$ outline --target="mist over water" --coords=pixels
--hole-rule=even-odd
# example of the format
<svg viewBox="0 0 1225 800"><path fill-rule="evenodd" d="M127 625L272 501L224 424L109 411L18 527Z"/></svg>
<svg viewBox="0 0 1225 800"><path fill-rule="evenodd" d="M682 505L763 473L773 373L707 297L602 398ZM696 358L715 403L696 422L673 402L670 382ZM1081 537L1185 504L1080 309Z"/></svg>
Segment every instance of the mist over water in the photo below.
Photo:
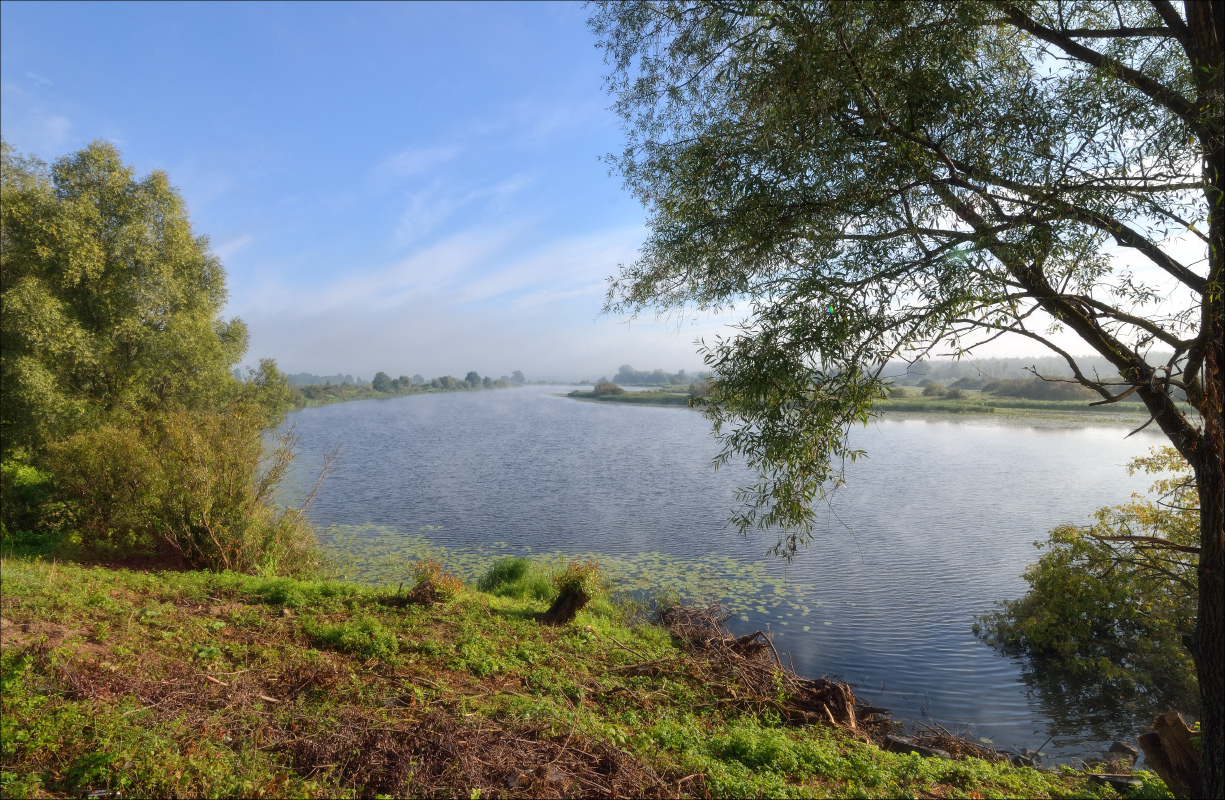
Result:
<svg viewBox="0 0 1225 800"><path fill-rule="evenodd" d="M1059 523L1085 523L1091 511L1147 489L1147 476L1128 477L1125 463L1165 440L1147 431L1125 440L1126 426L1059 427L1057 423L1020 424L1000 419L888 418L853 432L852 445L868 451L823 517L812 544L789 564L765 554L775 540L764 534L744 539L725 523L736 490L751 477L735 466L716 471L709 465L718 448L705 418L687 409L580 402L560 397L558 386L432 395L331 405L292 413L302 451L287 502L304 495L326 450L341 445L340 464L316 496L311 515L320 526L367 526L348 539L373 546L417 536L454 550L497 546L535 553L596 553L654 564L710 563L713 556L729 557L775 580L754 593L741 589L724 598L736 613L729 624L739 632L769 627L801 675L837 675L853 683L862 700L891 709L895 719L932 719L949 728L962 726L1002 747L1036 747L1054 733L1045 753L1060 759L1100 752L1114 737L1134 738L1148 724L1107 703L1078 699L980 642L970 633L974 615L1025 592L1020 572L1040 554L1031 544Z"/></svg>

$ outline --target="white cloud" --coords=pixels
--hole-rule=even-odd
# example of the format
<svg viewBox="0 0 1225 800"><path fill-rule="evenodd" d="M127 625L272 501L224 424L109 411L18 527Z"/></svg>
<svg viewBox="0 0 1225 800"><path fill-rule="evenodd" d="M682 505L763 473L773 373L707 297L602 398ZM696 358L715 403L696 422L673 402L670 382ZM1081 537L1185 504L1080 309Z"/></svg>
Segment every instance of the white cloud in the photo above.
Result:
<svg viewBox="0 0 1225 800"><path fill-rule="evenodd" d="M73 125L68 116L51 108L37 95L10 81L4 81L0 86L0 116L3 120L3 135L6 140L19 150L50 160L62 155L69 146Z"/></svg>
<svg viewBox="0 0 1225 800"><path fill-rule="evenodd" d="M521 368L530 375L556 377L598 377L627 362L647 368L701 369L693 339L722 328L722 321L703 320L697 326L671 319L626 321L601 315L606 277L634 255L643 233L639 226L597 232L547 244L521 255L524 224L508 224L498 228L475 228L458 233L380 270L349 276L313 290L288 283L271 283L248 295L259 302L233 310L245 319L253 336L250 357L272 356L288 371L371 373L380 369L393 374L461 374L470 369L497 375Z"/></svg>
<svg viewBox="0 0 1225 800"><path fill-rule="evenodd" d="M389 157L376 167L375 173L377 177L388 178L399 178L408 177L425 172L429 172L459 156L463 150L459 146L452 145L448 146L409 147Z"/></svg>
<svg viewBox="0 0 1225 800"><path fill-rule="evenodd" d="M425 238L440 227L458 211L481 201L487 201L487 210L497 214L505 211L506 204L512 197L534 181L534 177L526 174L518 174L497 183L463 191L437 180L427 188L407 194L407 203L395 233L395 242L401 246L406 246Z"/></svg>
<svg viewBox="0 0 1225 800"><path fill-rule="evenodd" d="M227 240L217 245L213 246L212 250L223 262L228 259L235 253L248 245L255 240L250 234L244 234L235 238Z"/></svg>

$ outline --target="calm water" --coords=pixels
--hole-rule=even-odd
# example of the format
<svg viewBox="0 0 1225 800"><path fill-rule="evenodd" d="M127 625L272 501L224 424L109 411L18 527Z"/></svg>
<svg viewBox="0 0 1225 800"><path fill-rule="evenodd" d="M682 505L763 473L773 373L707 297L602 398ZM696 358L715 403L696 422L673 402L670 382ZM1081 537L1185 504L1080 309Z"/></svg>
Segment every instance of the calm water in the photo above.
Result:
<svg viewBox="0 0 1225 800"><path fill-rule="evenodd" d="M750 568L724 599L736 610L736 629L770 628L801 674L842 676L868 703L893 709L895 719L929 719L991 739L1000 747L1037 747L1052 733L1056 738L1044 752L1059 759L1087 755L1118 737L1134 738L1148 723L1055 687L973 638L973 616L1025 591L1019 574L1039 553L1031 544L1058 523L1084 523L1091 512L1146 488L1145 476L1128 477L1124 464L1164 440L1147 431L1125 440L1122 426L1050 427L991 419L889 418L855 432L852 443L870 453L854 470L810 546L788 566L764 553L773 540L741 537L724 523L743 471L709 467L717 448L705 419L688 409L599 404L559 398L557 387L436 395L341 404L292 413L301 439L297 493L326 450L341 445L341 463L314 500L315 522L347 532L349 545L394 551L396 542L423 538L456 551L497 549L574 554L591 552L673 566L645 575L680 576L676 563L735 573L727 558ZM760 590L743 589L756 575Z"/></svg>

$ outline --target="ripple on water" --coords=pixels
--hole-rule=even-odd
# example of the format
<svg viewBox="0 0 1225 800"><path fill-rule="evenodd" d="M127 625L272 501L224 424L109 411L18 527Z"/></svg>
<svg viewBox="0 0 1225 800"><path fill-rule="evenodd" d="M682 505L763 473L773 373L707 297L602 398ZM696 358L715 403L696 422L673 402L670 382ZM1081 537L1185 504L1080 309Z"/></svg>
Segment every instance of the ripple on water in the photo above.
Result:
<svg viewBox="0 0 1225 800"><path fill-rule="evenodd" d="M704 418L686 409L581 403L555 396L556 387L530 387L521 390L425 396L340 404L293 413L303 452L284 499L304 497L324 452L340 443L341 463L317 496L311 514L323 526L336 525L328 541L350 553L355 577L388 581L402 579L408 561L428 551L474 574L500 553L599 554L632 586L656 590L681 588L696 597L721 596L733 605L737 630L769 627L802 674L837 674L856 683L861 696L901 717L963 727L1002 746L1036 746L1052 732L1057 737L1047 751L1065 757L1084 754L1119 736L1134 736L1144 722L1069 702L1027 673L1023 662L1000 655L969 634L974 615L1024 592L1021 570L1038 555L1032 544L1058 523L1082 523L1096 507L1122 501L1146 482L1126 474L1125 463L1163 440L1146 432L1125 440L1127 428L1109 424L1078 428L1065 420L997 416L977 418L890 417L853 432L851 445L867 450L870 458L852 465L848 483L823 513L812 544L789 564L764 557L770 539L740 537L724 523L745 472L733 465L714 472L709 463L718 450Z"/></svg>

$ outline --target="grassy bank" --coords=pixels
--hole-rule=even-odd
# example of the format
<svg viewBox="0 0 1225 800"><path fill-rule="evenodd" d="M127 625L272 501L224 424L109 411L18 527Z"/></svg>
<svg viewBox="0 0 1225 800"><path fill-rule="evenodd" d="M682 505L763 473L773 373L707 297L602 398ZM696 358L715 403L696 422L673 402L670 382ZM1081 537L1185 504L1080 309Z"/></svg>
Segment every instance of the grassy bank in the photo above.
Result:
<svg viewBox="0 0 1225 800"><path fill-rule="evenodd" d="M565 396L577 399L616 403L680 406L688 406L689 395L687 392L683 393L660 391L626 392L622 394L601 394L576 390L569 393Z"/></svg>
<svg viewBox="0 0 1225 800"><path fill-rule="evenodd" d="M893 397L878 401L874 407L885 413L993 414L1002 411L1032 415L1101 415L1106 418L1119 415L1145 415L1142 404L1135 403L1119 403L1100 406L1090 406L1087 401L1049 401L1002 397L976 392L966 391L959 397L927 397L923 396ZM689 394L663 391L627 392L621 394L598 394L588 391L572 391L565 396L577 399L616 403L688 406Z"/></svg>
<svg viewBox="0 0 1225 800"><path fill-rule="evenodd" d="M437 388L428 385L417 385L410 389L386 392L376 391L368 385L346 384L347 385L313 386L292 386L294 408L304 408L328 405L340 402L374 399L382 399L440 393L449 393L483 391L492 391L493 389L475 388L457 388L453 389Z"/></svg>
<svg viewBox="0 0 1225 800"><path fill-rule="evenodd" d="M1115 796L1080 775L1050 774L971 759L952 761L883 752L840 726L784 723L772 703L748 702L747 691L709 680L710 664L659 627L598 596L570 625L552 629L533 619L546 605L550 584L539 572L484 581L487 593L465 586L451 602L437 605L405 605L402 594L339 582L260 578L233 574L139 572L10 558L0 563L0 661L3 677L2 793L6 797L64 797L104 790L135 796L231 796L306 797L404 795L483 797L611 795L636 796L1046 797ZM1160 784L1148 784L1148 795L1159 796Z"/></svg>

